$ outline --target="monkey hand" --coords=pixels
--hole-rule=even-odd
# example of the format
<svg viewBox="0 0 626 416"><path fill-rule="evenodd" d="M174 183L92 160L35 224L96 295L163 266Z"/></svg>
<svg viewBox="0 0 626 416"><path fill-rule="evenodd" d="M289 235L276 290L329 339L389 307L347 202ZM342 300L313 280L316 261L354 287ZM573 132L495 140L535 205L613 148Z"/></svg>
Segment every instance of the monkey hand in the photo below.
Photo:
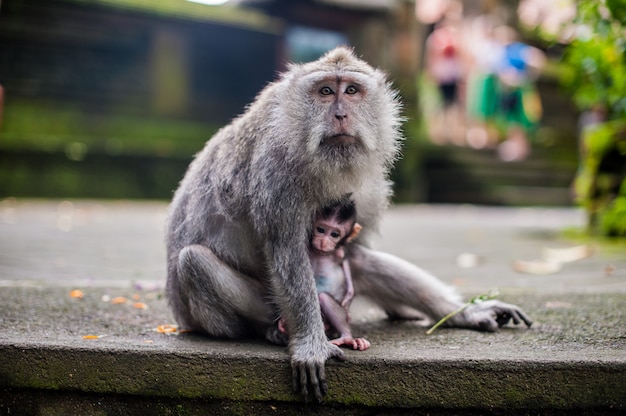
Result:
<svg viewBox="0 0 626 416"><path fill-rule="evenodd" d="M345 360L345 356L338 346L332 344L325 339L321 344L313 342L309 338L300 340L297 344L294 339L290 345L291 355L291 361L294 390L301 393L305 400L308 402L309 392L312 392L318 402L321 402L328 389L325 374L325 361L330 358L334 358L341 361Z"/></svg>
<svg viewBox="0 0 626 416"><path fill-rule="evenodd" d="M532 321L521 308L515 305L506 303L496 300L490 300L479 303L471 304L460 314L453 318L451 323L453 326L464 327L483 331L494 332L498 331L499 327L506 325L511 319L515 325L524 322L529 328L532 324Z"/></svg>

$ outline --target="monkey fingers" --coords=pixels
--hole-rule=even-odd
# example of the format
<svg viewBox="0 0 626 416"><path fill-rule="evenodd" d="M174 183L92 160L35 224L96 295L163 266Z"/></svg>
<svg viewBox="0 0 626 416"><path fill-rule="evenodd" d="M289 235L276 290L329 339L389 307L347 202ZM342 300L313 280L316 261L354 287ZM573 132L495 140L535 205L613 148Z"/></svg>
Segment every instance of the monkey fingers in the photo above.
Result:
<svg viewBox="0 0 626 416"><path fill-rule="evenodd" d="M515 305L509 304L495 300L491 300L480 303L471 305L464 311L463 315L467 321L459 325L486 331L493 332L497 331L499 327L506 325L511 319L515 325L524 322L529 328L532 324L532 321L525 312Z"/></svg>
<svg viewBox="0 0 626 416"><path fill-rule="evenodd" d="M344 346L351 347L355 350L363 351L367 349L371 346L370 342L364 338L353 338L350 336L342 336L344 337L337 338L330 341L333 344L339 346Z"/></svg>
<svg viewBox="0 0 626 416"><path fill-rule="evenodd" d="M322 403L323 397L327 394L328 388L325 375L324 363L304 362L297 363L293 361L292 366L292 371L294 386L294 391L299 392L303 397L306 402L308 402L309 390L311 390L317 401Z"/></svg>
<svg viewBox="0 0 626 416"><path fill-rule="evenodd" d="M503 304L508 309L503 309L498 313L496 317L496 321L500 327L501 326L505 325L512 319L514 324L517 325L523 322L530 328L532 324L532 320L527 316L523 310L514 305L507 304Z"/></svg>
<svg viewBox="0 0 626 416"><path fill-rule="evenodd" d="M358 350L363 351L367 349L371 346L370 342L364 338L354 338L353 348Z"/></svg>
<svg viewBox="0 0 626 416"><path fill-rule="evenodd" d="M299 359L292 357L291 363L292 369L293 385L294 391L300 393L307 402L311 391L318 402L322 401L328 390L325 374L325 359L319 360L319 355L308 359ZM345 354L337 347L327 342L326 341L325 348L327 352L326 357L337 359L341 361L345 361Z"/></svg>

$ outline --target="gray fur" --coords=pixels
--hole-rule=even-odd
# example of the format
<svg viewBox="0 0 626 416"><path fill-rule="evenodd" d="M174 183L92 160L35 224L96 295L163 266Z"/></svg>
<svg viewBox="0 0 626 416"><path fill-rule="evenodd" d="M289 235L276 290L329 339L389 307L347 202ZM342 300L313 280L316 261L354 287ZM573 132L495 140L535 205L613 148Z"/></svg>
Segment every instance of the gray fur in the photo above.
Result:
<svg viewBox="0 0 626 416"><path fill-rule="evenodd" d="M326 392L324 363L330 357L343 358L341 350L328 342L325 335L310 261L307 255L307 235L317 209L350 194L358 209L358 221L365 228L358 242L367 245L367 234L376 231L382 211L387 207L391 190L387 175L398 154L401 137L400 105L384 74L358 59L347 48L337 48L313 63L291 66L281 78L266 87L244 113L218 132L192 162L172 201L167 228L168 296L174 315L180 326L214 336L234 338L253 335L264 335L279 315L285 319L289 330L289 344L295 387L305 395L310 391L320 400ZM348 255L355 272L355 291L367 295L378 290L375 300L392 313L395 303L418 309L432 318L438 318L458 307L459 303L450 289L420 270L393 257L354 244ZM340 78L358 83L363 99L353 103L347 95L342 107L348 114L339 121L337 104L330 105L317 98L319 81ZM480 327L479 321L487 320L492 331L500 323L490 310L468 311L454 322L457 326ZM326 146L324 139L334 134L341 123L349 123L350 131L358 140L355 144Z"/></svg>

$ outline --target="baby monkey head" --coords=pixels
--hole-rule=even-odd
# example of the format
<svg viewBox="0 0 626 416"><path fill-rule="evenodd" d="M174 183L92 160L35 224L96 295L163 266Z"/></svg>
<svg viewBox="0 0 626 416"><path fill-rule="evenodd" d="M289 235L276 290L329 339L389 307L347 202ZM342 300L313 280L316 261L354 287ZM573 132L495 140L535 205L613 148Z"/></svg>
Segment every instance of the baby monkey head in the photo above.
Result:
<svg viewBox="0 0 626 416"><path fill-rule="evenodd" d="M355 203L350 200L349 200L325 207L316 214L311 235L311 247L313 251L319 254L331 254L337 249L353 240L363 228L356 221L357 216Z"/></svg>

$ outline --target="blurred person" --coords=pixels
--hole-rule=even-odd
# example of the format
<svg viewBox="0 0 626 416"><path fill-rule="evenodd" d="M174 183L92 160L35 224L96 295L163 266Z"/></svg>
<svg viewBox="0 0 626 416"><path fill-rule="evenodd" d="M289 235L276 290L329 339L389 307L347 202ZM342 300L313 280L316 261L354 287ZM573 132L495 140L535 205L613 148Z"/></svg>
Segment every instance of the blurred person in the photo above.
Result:
<svg viewBox="0 0 626 416"><path fill-rule="evenodd" d="M535 128L542 115L541 103L534 82L545 62L545 56L541 50L518 41L516 32L511 28L504 26L496 29L495 37L503 44L502 58L498 68L498 82L497 87L498 105L496 113L497 121L502 124L507 138L498 147L498 155L502 161L517 161L524 160L530 153L530 145L528 139L528 133Z"/></svg>
<svg viewBox="0 0 626 416"><path fill-rule="evenodd" d="M493 121L496 115L498 106L497 94L498 86L498 71L504 55L504 46L494 38L494 23L492 17L486 15L477 17L471 24L466 40L468 63L468 74L466 104L468 119L468 126L466 140L471 147L478 148L490 147L494 146L498 139L498 134L495 130Z"/></svg>
<svg viewBox="0 0 626 416"><path fill-rule="evenodd" d="M456 131L461 123L458 105L460 83L463 77L463 68L458 30L447 17L439 23L428 37L426 43L426 70L428 75L437 86L441 102L441 110L434 121L431 131L431 138L437 143L441 144L449 141L458 142Z"/></svg>
<svg viewBox="0 0 626 416"><path fill-rule="evenodd" d="M506 26L496 27L490 17L484 15L474 21L467 45L470 67L468 85L467 110L471 125L467 133L467 141L473 147L479 148L496 145L499 158L504 161L515 161L524 160L530 153L528 135L536 126L542 115L541 102L534 83L545 60L545 55L538 49L517 41L517 34L513 28ZM504 137L501 143L497 144L501 139L498 130L503 131Z"/></svg>

